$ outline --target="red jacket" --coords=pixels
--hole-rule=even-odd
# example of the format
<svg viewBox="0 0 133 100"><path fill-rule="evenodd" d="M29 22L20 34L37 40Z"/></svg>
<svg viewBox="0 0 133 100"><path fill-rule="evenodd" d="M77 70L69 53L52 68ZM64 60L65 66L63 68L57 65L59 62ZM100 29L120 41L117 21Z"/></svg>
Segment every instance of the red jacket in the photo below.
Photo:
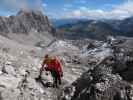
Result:
<svg viewBox="0 0 133 100"><path fill-rule="evenodd" d="M45 61L44 60L43 65L46 64L45 70L47 71L51 71L51 70L55 71L58 77L61 77L62 73L62 70L61 65L58 59L56 58L52 59L48 60L50 61ZM44 68L43 67L43 69L44 69Z"/></svg>
<svg viewBox="0 0 133 100"><path fill-rule="evenodd" d="M53 59L52 63L53 62L54 69L53 67L54 71L58 74L57 75L61 76L62 72L61 64L60 63L58 59L57 58Z"/></svg>

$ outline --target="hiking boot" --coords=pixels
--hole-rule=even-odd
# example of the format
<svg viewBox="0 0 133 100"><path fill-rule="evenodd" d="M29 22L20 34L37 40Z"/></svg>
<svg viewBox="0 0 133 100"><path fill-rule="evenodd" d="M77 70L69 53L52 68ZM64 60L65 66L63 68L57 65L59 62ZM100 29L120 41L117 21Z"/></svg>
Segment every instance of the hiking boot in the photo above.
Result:
<svg viewBox="0 0 133 100"><path fill-rule="evenodd" d="M53 84L53 88L59 88L57 84Z"/></svg>

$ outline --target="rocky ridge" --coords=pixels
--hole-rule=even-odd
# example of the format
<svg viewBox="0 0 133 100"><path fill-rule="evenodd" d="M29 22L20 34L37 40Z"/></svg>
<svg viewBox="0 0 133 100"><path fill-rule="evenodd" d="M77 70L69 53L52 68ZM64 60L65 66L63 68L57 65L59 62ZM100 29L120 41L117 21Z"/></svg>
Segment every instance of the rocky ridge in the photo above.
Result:
<svg viewBox="0 0 133 100"><path fill-rule="evenodd" d="M97 58L102 60L99 61L95 60L97 62L93 62L93 66L92 64L90 65L94 67L92 67L79 78L74 82L70 85L65 87L62 91L63 92L59 95L59 99L62 100L132 100L133 98L133 87L132 83L129 82L132 81L131 74L126 74L124 73L129 73L133 71L131 66L133 66L133 56L128 54L130 51L129 47L130 48L131 48L128 43L129 42L124 42L124 45L123 44L119 44L117 40L115 40L114 44L113 41L110 45L106 45L106 46L103 51L106 51L107 47L108 48L113 51L108 54L110 55L107 55L107 51L104 55L97 57L103 57L101 58ZM129 46L128 49L124 47L125 44ZM94 55L98 54L99 55L98 51L96 54L93 53ZM120 49L120 45L123 45L121 48ZM87 53L90 54L92 54L91 53Z"/></svg>

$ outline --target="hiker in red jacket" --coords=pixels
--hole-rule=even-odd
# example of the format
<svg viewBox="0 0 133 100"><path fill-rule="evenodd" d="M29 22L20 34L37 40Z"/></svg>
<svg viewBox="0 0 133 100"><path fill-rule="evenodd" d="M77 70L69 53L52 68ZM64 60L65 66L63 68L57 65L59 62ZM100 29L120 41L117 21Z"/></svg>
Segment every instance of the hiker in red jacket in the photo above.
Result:
<svg viewBox="0 0 133 100"><path fill-rule="evenodd" d="M42 64L41 72L40 72L41 74L43 70L50 71L53 78L53 85L54 87L58 87L58 84L61 85L61 77L63 76L62 67L61 69L61 64L57 57L50 58L49 55L46 55L44 60ZM46 65L46 67L43 66Z"/></svg>

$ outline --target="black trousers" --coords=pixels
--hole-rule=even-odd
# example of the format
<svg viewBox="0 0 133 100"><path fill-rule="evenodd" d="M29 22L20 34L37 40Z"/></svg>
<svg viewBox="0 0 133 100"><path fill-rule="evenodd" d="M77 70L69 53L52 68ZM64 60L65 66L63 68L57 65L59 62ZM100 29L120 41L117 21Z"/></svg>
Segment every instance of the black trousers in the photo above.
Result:
<svg viewBox="0 0 133 100"><path fill-rule="evenodd" d="M53 78L53 83L54 87L58 87L58 85L61 85L62 81L61 83L61 78L55 71L51 71L51 74Z"/></svg>

